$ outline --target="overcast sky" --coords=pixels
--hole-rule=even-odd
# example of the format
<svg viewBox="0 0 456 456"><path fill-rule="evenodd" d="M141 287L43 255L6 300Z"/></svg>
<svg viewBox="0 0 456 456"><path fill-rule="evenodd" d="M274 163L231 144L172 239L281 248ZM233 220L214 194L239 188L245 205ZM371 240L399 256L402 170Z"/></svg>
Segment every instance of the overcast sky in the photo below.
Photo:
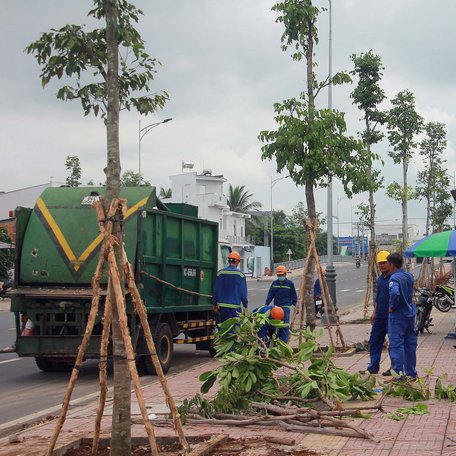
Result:
<svg viewBox="0 0 456 456"><path fill-rule="evenodd" d="M270 10L274 0L139 0L134 2L144 13L138 27L145 41L148 52L162 63L153 86L154 90L166 90L171 97L164 110L140 119L143 126L171 117L172 121L151 130L141 141L142 175L155 186L170 187L169 175L180 173L182 160L195 161L196 170L210 169L216 174L223 174L233 186L245 184L267 211L271 207L270 190L271 178L278 179L274 162L263 162L258 138L259 131L274 128L272 104L297 95L305 88L305 65L294 61L280 49L281 24L275 24L276 14ZM43 32L71 23L80 24L90 22L86 15L91 6L89 0L18 0L14 2L3 1L0 22L1 83L0 124L0 190L9 191L50 181L64 182L67 174L64 164L67 155L76 155L80 158L83 183L104 181L103 169L106 159L105 129L100 119L83 116L79 102L61 102L55 98L58 85L53 83L42 90L36 60L22 51ZM424 0L333 0L333 72L352 69L350 55L372 50L381 56L385 68L382 85L389 100L406 88L415 94L418 111L426 121L438 121L447 124L448 147L445 155L449 172L452 176L455 170L456 100L455 70L456 4L455 0L440 0L438 4ZM120 126L122 169L138 171L138 123L140 116L135 113L122 113ZM364 193L348 201L337 181L334 186L334 216L339 212L341 235L349 234L351 219L356 220L355 206L368 198ZM333 108L345 111L349 133L355 136L362 127L359 121L361 115L349 98L355 84L333 88ZM304 190L294 186L289 178L274 185L273 206L289 213L299 200L304 200ZM320 41L316 51L317 71L321 79L328 73L328 12L322 12L318 24ZM385 198L383 188L376 196L379 223L401 223L401 205ZM389 145L385 142L375 147L386 163L382 169L386 184L401 179L401 170L387 155ZM424 224L425 209L423 203L413 201L410 205L410 223ZM326 214L326 189L316 191L318 210ZM410 184L414 185L416 172L421 166L416 154L409 173ZM327 106L327 93L321 93L318 100L319 107ZM318 0L316 6L328 6L328 0ZM337 236L337 219L333 232Z"/></svg>

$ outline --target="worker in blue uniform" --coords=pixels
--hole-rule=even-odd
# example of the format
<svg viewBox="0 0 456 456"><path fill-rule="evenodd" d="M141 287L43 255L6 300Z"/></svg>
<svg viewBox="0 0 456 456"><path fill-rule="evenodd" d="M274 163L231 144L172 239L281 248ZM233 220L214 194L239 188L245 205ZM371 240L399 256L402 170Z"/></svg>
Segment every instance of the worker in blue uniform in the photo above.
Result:
<svg viewBox="0 0 456 456"><path fill-rule="evenodd" d="M389 305L389 285L390 277L389 264L386 259L390 254L390 252L383 250L378 252L376 260L381 274L377 281L377 290L373 313L370 318L372 326L369 342L370 362L367 368L367 372L374 374L379 372L382 351L388 329ZM382 374L385 375L390 375L389 369Z"/></svg>
<svg viewBox="0 0 456 456"><path fill-rule="evenodd" d="M389 347L392 370L398 374L413 378L417 378L416 363L417 336L415 330L415 323L416 307L413 301L413 289L414 279L412 274L403 270L403 257L398 253L392 253L387 258L388 263L391 274L389 281L389 318L388 323Z"/></svg>
<svg viewBox="0 0 456 456"><path fill-rule="evenodd" d="M221 323L230 318L238 316L241 311L243 305L246 309L248 304L247 293L247 285L245 276L238 268L240 261L240 257L239 253L233 251L228 256L229 266L218 271L213 294L211 301L215 312L220 312L219 322Z"/></svg>
<svg viewBox="0 0 456 456"><path fill-rule="evenodd" d="M291 306L295 306L297 301L297 296L294 283L286 277L287 271L285 266L279 265L276 270L277 279L271 285L264 305L269 305L273 300L276 307L277 306L283 308L284 312L283 322L289 324L290 316ZM280 328L278 335L279 339L285 342L288 342L289 332L289 325L284 328Z"/></svg>
<svg viewBox="0 0 456 456"><path fill-rule="evenodd" d="M265 314L269 311L269 319L278 320L283 320L285 314L283 309L279 307L272 305L265 305L257 308L253 310L254 315L256 313ZM264 341L268 347L269 346L269 342L275 332L277 332L275 326L265 323L258 331L258 337Z"/></svg>

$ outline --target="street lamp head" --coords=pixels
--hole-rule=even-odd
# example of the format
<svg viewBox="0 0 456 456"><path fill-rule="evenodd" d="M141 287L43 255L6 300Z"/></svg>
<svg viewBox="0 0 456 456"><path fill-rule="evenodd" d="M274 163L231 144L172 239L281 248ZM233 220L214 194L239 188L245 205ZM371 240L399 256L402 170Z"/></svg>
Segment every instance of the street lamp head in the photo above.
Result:
<svg viewBox="0 0 456 456"><path fill-rule="evenodd" d="M170 118L168 118L164 120L163 119L162 123L166 123L174 119Z"/></svg>
<svg viewBox="0 0 456 456"><path fill-rule="evenodd" d="M450 192L452 196L454 201L456 201L456 189L452 189L454 190L450 190Z"/></svg>

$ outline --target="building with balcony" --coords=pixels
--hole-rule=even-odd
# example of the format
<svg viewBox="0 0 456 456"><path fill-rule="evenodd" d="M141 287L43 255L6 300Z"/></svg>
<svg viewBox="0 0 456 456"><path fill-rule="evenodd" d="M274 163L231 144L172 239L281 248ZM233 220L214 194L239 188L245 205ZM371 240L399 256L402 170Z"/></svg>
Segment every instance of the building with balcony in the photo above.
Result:
<svg viewBox="0 0 456 456"><path fill-rule="evenodd" d="M216 222L219 226L219 241L230 246L241 255L241 270L246 273L250 273L254 276L262 275L265 267L269 266L269 247L251 245L249 237L245 233L245 221L251 217L249 214L234 212L230 210L223 187L227 180L223 175L213 175L211 170L204 170L199 174L195 172L184 172L170 177L172 194L171 198L163 199L163 203L187 203L198 207L198 217Z"/></svg>

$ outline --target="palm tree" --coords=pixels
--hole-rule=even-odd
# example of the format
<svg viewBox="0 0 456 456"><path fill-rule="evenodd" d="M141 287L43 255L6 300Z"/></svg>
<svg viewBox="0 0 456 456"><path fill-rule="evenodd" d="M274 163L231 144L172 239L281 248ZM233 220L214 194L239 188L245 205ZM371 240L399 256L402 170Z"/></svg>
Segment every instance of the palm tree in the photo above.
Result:
<svg viewBox="0 0 456 456"><path fill-rule="evenodd" d="M250 201L253 195L246 190L244 185L233 187L230 183L229 188L228 203L230 210L234 212L245 213L262 207L261 203L257 201Z"/></svg>

